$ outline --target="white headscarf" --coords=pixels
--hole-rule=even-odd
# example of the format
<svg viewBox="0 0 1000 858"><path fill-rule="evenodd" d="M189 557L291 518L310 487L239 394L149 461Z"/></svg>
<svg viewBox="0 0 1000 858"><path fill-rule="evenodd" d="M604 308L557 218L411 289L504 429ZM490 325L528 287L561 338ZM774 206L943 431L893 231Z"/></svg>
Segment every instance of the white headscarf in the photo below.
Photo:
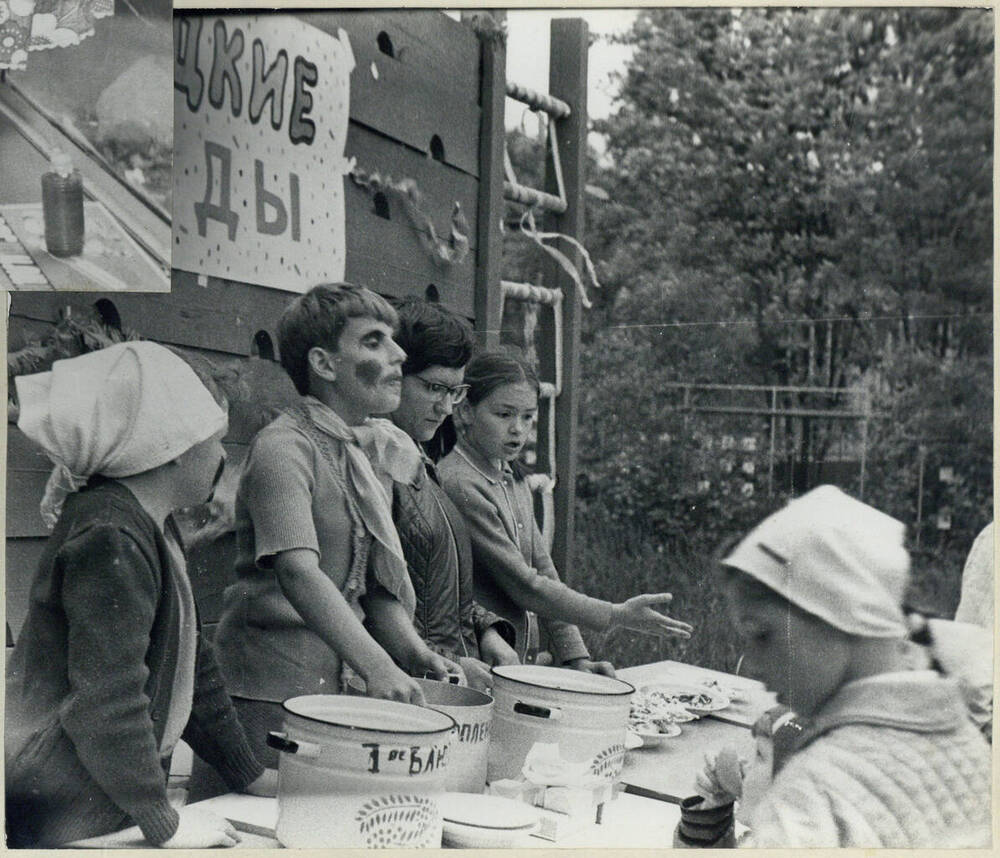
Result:
<svg viewBox="0 0 1000 858"><path fill-rule="evenodd" d="M792 502L757 526L737 546L723 562L750 575L797 606L850 635L879 638L905 638L908 631L901 607L909 577L909 556L903 544L905 528L900 522L828 485L819 487Z"/></svg>
<svg viewBox="0 0 1000 858"><path fill-rule="evenodd" d="M74 358L54 362L52 371L14 378L20 407L18 427L45 450L55 467L47 483L41 506L42 517L48 527L54 527L66 496L84 485L91 476L124 477L148 471L172 460L227 426L227 416L188 364L172 351L156 343L143 341L118 344Z"/></svg>

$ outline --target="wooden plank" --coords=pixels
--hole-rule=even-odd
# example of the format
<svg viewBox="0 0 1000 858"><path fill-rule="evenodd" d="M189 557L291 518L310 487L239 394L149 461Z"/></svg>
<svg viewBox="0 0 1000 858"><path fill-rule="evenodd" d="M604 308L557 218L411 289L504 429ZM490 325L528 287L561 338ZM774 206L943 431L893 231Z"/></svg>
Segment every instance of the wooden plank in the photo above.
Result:
<svg viewBox="0 0 1000 858"><path fill-rule="evenodd" d="M367 175L376 173L384 180L390 179L396 183L408 178L415 183L420 199L420 208L431 220L439 237L447 238L450 234L453 207L456 202L460 205L468 226L467 234L472 248L477 246L476 228L478 220L477 201L479 184L475 178L459 170L426 157L362 126L352 122L349 126L345 152L346 156L355 158L357 167ZM349 197L346 202L348 217L357 205L369 211L374 210L370 198ZM394 212L390 201L390 212L393 222L410 229L416 229L404 212ZM353 180L346 178L345 185L357 187ZM478 126L472 133L478 136Z"/></svg>
<svg viewBox="0 0 1000 858"><path fill-rule="evenodd" d="M582 19L555 19L551 21L549 94L571 105L571 116L557 121L559 151L567 202L567 212L546 217L546 228L584 240L584 206L583 193L586 177L588 26ZM574 533L580 332L582 321L582 306L574 283L558 265L548 259L544 273L545 284L563 289L562 309L563 334L562 391L555 404L556 445L555 532L552 554L555 564L567 582L572 584L573 572L571 562ZM560 192L551 156L546 163L545 191L554 194ZM581 270L579 255L566 250ZM554 343L550 340L543 348L554 349Z"/></svg>
<svg viewBox="0 0 1000 858"><path fill-rule="evenodd" d="M100 296L110 301L118 311L124 329L134 331L143 337L161 342L205 349L209 351L240 355L250 354L253 337L258 330L271 330L292 296L286 292L213 278L203 286L198 285L196 275L176 270L172 271L172 292L161 294L118 293ZM12 293L11 315L53 322L58 319L60 310L67 307L86 318L90 315L96 297L94 293L22 293Z"/></svg>
<svg viewBox="0 0 1000 858"><path fill-rule="evenodd" d="M479 132L480 185L474 308L475 330L481 346L494 349L499 343L502 311L501 288L503 242L500 226L504 212L503 189L503 158L505 147L504 121L506 81L506 47L502 41L483 41L481 45L481 85L482 123ZM504 12L495 12L501 21Z"/></svg>
<svg viewBox="0 0 1000 858"><path fill-rule="evenodd" d="M46 540L45 538L8 539L5 544L5 583L6 621L16 641L28 612L30 589Z"/></svg>
<svg viewBox="0 0 1000 858"><path fill-rule="evenodd" d="M20 317L10 323L7 332L7 350L8 354L14 353L28 345L39 342L48 334L52 327L51 322Z"/></svg>
<svg viewBox="0 0 1000 858"><path fill-rule="evenodd" d="M193 548L188 555L188 571L202 623L216 624L220 616L223 604L223 594L226 587L235 581L235 573L236 545L235 534L229 533L209 545Z"/></svg>
<svg viewBox="0 0 1000 858"><path fill-rule="evenodd" d="M8 454L5 531L8 539L44 537L49 533L40 516L39 507L52 466L45 454L15 426L8 424ZM227 455L233 464L242 461L246 454L246 445L226 442Z"/></svg>
<svg viewBox="0 0 1000 858"><path fill-rule="evenodd" d="M457 33L451 31L450 41L441 40L436 46L417 37L412 25L423 19L435 19L441 13L421 11L403 15L324 13L301 13L304 20L326 32L335 33L341 26L350 36L356 64L351 77L350 118L430 156L432 137L437 136L443 145L443 161L474 176L478 174L476 133L479 125L478 94L474 86L478 70L478 55L465 64L458 63L450 49L459 45L475 45L477 40L474 34L461 28ZM393 44L396 57L390 57L380 50L377 41L380 32L388 35Z"/></svg>
<svg viewBox="0 0 1000 858"><path fill-rule="evenodd" d="M424 294L429 284L434 284L443 304L465 316L473 315L474 254L470 251L460 263L445 267L435 266L412 229L402 229L396 224L354 205L348 212L346 278L386 295ZM348 196L366 194L361 188L348 190Z"/></svg>
<svg viewBox="0 0 1000 858"><path fill-rule="evenodd" d="M388 36L398 59L418 67L436 69L443 87L455 92L464 100L476 103L478 96L478 86L475 73L479 60L478 38L470 28L437 11L396 9L385 9L360 11L336 10L297 12L303 19L326 32L336 32L336 26L342 26L351 36L352 49L357 57L358 45L379 50L379 55L384 56L378 45L378 37L383 31Z"/></svg>
<svg viewBox="0 0 1000 858"><path fill-rule="evenodd" d="M45 537L49 532L40 518L39 506L49 474L44 471L27 471L8 468L7 473L8 489L6 493L6 517L5 524L6 536L8 540Z"/></svg>
<svg viewBox="0 0 1000 858"><path fill-rule="evenodd" d="M8 424L6 440L7 444L7 470L43 472L47 477L52 467L51 462L39 446L33 442L14 424ZM8 485L8 491L15 487Z"/></svg>

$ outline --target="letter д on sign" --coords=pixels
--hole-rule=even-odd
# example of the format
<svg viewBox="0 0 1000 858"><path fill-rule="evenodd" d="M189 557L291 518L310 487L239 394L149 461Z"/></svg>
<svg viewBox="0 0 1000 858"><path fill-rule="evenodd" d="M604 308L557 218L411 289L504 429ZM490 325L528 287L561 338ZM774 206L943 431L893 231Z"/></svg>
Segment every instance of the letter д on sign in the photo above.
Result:
<svg viewBox="0 0 1000 858"><path fill-rule="evenodd" d="M318 282L343 280L345 265L344 175L350 169L344 155L349 120L350 78L355 62L347 34L329 35L290 15L181 15L174 18L174 110L173 267L190 272L302 293Z"/></svg>

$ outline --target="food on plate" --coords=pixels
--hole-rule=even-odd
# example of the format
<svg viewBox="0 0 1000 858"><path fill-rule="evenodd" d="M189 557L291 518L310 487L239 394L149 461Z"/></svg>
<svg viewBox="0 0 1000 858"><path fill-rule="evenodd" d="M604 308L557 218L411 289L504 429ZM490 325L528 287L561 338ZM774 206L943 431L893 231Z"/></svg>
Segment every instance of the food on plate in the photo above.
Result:
<svg viewBox="0 0 1000 858"><path fill-rule="evenodd" d="M720 710L729 706L730 702L728 697L721 693L703 686L672 684L665 684L644 686L642 691L653 698L658 704L680 707L688 710L695 714L701 714Z"/></svg>
<svg viewBox="0 0 1000 858"><path fill-rule="evenodd" d="M706 679L700 684L708 689L724 696L731 702L739 702L746 699L742 690L736 687L728 685L724 685L715 679Z"/></svg>
<svg viewBox="0 0 1000 858"><path fill-rule="evenodd" d="M660 734L675 735L680 732L677 723L695 720L698 716L690 712L682 706L668 702L657 691L652 694L637 690L632 697L629 716L629 728L636 733L650 735Z"/></svg>
<svg viewBox="0 0 1000 858"><path fill-rule="evenodd" d="M660 721L641 722L629 727L629 734L638 738L641 744L654 744L663 739L672 738L680 735L682 731L679 724L658 720Z"/></svg>

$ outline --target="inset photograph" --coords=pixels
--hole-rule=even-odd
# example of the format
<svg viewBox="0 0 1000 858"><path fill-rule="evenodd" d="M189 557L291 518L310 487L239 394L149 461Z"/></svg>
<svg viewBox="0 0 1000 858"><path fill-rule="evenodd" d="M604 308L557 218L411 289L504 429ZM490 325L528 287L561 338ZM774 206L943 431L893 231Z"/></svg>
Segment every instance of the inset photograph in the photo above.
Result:
<svg viewBox="0 0 1000 858"><path fill-rule="evenodd" d="M167 0L0 0L0 237L0 289L17 290L169 292L172 151L173 147L171 3Z"/></svg>

